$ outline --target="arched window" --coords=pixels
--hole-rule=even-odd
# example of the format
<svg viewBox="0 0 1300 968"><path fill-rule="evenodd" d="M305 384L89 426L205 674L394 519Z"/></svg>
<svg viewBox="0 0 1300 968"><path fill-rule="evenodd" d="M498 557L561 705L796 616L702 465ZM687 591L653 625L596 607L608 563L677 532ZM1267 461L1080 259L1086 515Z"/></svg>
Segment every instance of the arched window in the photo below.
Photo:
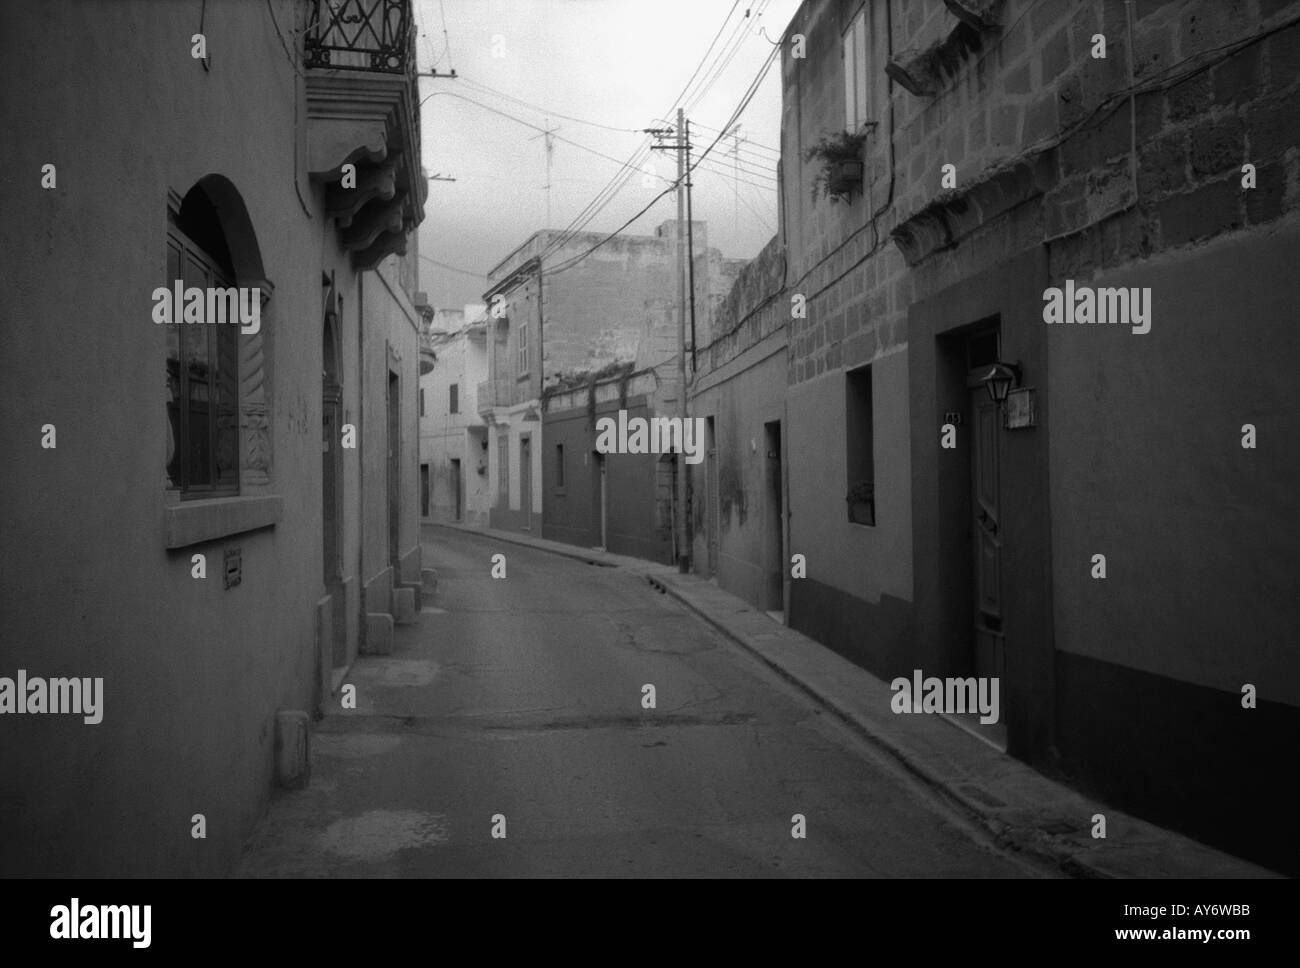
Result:
<svg viewBox="0 0 1300 968"><path fill-rule="evenodd" d="M166 470L170 486L180 489L183 498L239 493L239 376L238 317L220 325L211 318L200 323L184 321L183 307L173 304L174 321L166 326L169 441ZM210 290L235 288L235 271L213 203L203 189L196 185L185 197L179 210L170 210L167 237L167 286L182 291L196 287L204 292L205 314Z"/></svg>
<svg viewBox="0 0 1300 968"><path fill-rule="evenodd" d="M265 274L256 237L246 208L236 187L226 177L211 173L198 181L183 195L169 193L165 287L172 293L196 287L205 293L202 322L186 322L182 305L172 305L172 322L165 325L167 388L166 486L184 499L268 493L271 457L265 360L265 306L273 288ZM240 314L257 312L257 324L244 329ZM226 323L218 323L217 307L225 308Z"/></svg>

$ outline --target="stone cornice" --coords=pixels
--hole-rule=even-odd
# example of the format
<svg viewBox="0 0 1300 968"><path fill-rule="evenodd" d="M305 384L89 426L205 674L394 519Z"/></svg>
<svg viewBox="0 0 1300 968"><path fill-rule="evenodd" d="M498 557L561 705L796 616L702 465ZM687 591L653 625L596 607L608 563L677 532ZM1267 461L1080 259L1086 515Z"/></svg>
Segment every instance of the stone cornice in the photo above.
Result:
<svg viewBox="0 0 1300 968"><path fill-rule="evenodd" d="M483 297L485 302L491 302L493 294L508 292L519 285L529 277L537 273L541 265L541 258L534 255L518 266L487 290Z"/></svg>
<svg viewBox="0 0 1300 968"><path fill-rule="evenodd" d="M977 228L1022 203L1049 191L1055 180L1055 152L1047 151L1018 161L991 173L966 189L941 196L897 225L890 233L909 265L914 265L934 252L950 247Z"/></svg>

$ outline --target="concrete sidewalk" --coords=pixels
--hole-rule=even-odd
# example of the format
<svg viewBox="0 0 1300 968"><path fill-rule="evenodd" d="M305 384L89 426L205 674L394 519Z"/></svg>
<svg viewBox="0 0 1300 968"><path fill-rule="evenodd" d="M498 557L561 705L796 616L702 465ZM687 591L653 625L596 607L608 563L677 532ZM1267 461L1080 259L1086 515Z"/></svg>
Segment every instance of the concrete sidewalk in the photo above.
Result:
<svg viewBox="0 0 1300 968"><path fill-rule="evenodd" d="M1055 865L1067 873L1082 877L1270 877L1279 875L1104 805L1045 777L939 715L898 716L891 712L889 685L815 641L777 622L702 577L680 574L675 567L498 530L450 524L424 525L423 534L432 538L441 527L478 535L486 541L520 545L601 566L620 568L643 578L663 593L669 594L730 640L743 647L884 752L970 820L988 832L999 845ZM1092 817L1099 813L1106 817L1106 839L1092 839Z"/></svg>

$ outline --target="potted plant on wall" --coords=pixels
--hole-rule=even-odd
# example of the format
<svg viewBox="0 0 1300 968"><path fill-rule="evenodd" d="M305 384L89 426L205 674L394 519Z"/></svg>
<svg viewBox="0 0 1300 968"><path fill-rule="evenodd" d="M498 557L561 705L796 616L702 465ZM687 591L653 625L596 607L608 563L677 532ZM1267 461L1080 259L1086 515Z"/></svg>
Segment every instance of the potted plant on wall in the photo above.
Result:
<svg viewBox="0 0 1300 968"><path fill-rule="evenodd" d="M812 186L812 199L815 203L818 196L824 194L834 202L848 197L853 190L860 188L863 177L862 147L867 135L865 130L856 134L845 132L825 136L816 144L806 150L804 154L805 162L820 160L822 164L814 179Z"/></svg>
<svg viewBox="0 0 1300 968"><path fill-rule="evenodd" d="M874 526L875 521L874 508L874 485L869 481L862 480L856 483L849 491L846 498L848 505L849 520L853 523Z"/></svg>

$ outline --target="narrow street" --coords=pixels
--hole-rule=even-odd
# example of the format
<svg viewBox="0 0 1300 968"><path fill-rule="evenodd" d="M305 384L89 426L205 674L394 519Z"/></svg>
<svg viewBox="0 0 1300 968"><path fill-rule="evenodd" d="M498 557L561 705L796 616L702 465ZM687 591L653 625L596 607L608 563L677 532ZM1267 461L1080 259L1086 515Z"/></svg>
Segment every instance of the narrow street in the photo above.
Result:
<svg viewBox="0 0 1300 968"><path fill-rule="evenodd" d="M438 592L413 626L399 629L393 655L360 657L347 681L357 686L357 709L332 708L313 735L313 777L306 790L276 795L240 866L245 875L707 875L1024 876L1035 871L983 844L840 723L635 575L447 529L424 529L424 561L438 572ZM491 556L506 554L507 578L491 578ZM806 817L807 838L792 838L792 815ZM642 709L642 686L655 686L656 709ZM505 815L505 838L491 836L496 814Z"/></svg>

